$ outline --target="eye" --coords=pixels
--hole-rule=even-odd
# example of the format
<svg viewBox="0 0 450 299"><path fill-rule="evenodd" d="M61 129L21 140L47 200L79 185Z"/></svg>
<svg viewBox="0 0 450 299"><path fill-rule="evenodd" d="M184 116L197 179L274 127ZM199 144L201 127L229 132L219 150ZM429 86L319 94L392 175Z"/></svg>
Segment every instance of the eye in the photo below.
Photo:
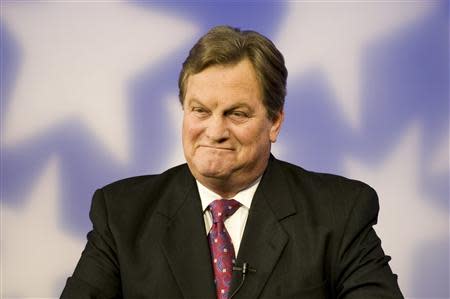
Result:
<svg viewBox="0 0 450 299"><path fill-rule="evenodd" d="M233 110L228 113L228 115L234 120L243 121L249 118L249 114L243 111L239 110Z"/></svg>
<svg viewBox="0 0 450 299"><path fill-rule="evenodd" d="M199 117L204 117L208 115L208 111L205 108L201 107L192 107L191 112L192 110L193 114Z"/></svg>

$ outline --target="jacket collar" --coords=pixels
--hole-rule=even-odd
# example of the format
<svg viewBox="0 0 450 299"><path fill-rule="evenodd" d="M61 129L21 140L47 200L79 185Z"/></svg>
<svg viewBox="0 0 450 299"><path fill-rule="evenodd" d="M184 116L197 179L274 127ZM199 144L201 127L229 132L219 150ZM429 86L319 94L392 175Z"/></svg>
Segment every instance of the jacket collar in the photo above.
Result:
<svg viewBox="0 0 450 299"><path fill-rule="evenodd" d="M257 272L247 274L245 283L235 298L257 298L261 292L288 240L288 235L285 231L282 225L283 220L296 213L296 209L292 201L290 189L278 162L272 155L252 203L236 263L239 266L245 262ZM241 281L241 272L234 272L231 289L233 293Z"/></svg>
<svg viewBox="0 0 450 299"><path fill-rule="evenodd" d="M215 292L214 277L212 269L209 247L206 235L201 204L195 181L189 171L187 166L185 166L174 181L176 183L169 186L169 192L161 199L163 204L158 210L158 213L168 218L168 222L167 229L161 241L162 249L168 260L169 266L182 293L184 298L215 298Z"/></svg>

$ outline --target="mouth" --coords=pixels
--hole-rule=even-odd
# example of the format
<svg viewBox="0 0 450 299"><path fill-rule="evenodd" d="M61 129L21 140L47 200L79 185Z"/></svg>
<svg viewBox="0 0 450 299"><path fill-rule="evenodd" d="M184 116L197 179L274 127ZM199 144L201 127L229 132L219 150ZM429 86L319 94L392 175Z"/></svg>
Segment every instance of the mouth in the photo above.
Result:
<svg viewBox="0 0 450 299"><path fill-rule="evenodd" d="M224 151L232 151L235 149L228 147L213 146L205 145L200 145L197 147L202 147L215 150Z"/></svg>

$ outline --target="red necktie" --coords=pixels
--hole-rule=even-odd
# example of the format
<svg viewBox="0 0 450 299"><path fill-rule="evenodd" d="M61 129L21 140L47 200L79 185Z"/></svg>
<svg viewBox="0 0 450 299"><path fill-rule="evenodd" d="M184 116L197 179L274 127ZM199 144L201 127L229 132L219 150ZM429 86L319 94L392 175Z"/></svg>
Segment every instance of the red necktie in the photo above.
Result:
<svg viewBox="0 0 450 299"><path fill-rule="evenodd" d="M212 202L208 207L211 212L213 220L213 224L209 233L208 236L215 279L217 298L220 299L227 299L230 287L232 274L232 269L235 257L234 248L230 237L225 227L224 222L230 216L240 207L240 203L232 199L230 200L220 199Z"/></svg>

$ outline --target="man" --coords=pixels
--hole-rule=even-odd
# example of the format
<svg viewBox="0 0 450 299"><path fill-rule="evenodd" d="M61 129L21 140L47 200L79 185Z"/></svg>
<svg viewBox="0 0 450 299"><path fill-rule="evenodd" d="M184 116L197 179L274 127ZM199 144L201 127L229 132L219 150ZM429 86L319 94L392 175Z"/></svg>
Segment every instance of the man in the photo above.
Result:
<svg viewBox="0 0 450 299"><path fill-rule="evenodd" d="M403 298L397 284L397 277L391 271L379 240L372 227L377 221L378 203L375 191L363 183L327 174L313 173L274 158L270 153L271 143L276 142L284 116L283 110L287 73L282 55L268 39L258 33L221 26L212 29L196 43L184 63L179 80L180 98L184 113L182 135L184 153L187 163L157 175L126 179L96 190L90 214L94 229L88 234L88 242L72 277L68 279L61 298L341 298Z"/></svg>

